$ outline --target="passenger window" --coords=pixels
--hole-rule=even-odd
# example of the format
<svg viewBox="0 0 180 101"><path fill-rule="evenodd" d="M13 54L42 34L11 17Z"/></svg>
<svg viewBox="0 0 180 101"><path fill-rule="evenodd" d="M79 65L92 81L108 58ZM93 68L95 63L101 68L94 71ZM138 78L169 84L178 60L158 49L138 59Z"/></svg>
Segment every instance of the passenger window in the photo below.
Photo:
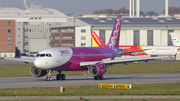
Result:
<svg viewBox="0 0 180 101"><path fill-rule="evenodd" d="M45 54L40 54L40 57L45 57Z"/></svg>
<svg viewBox="0 0 180 101"><path fill-rule="evenodd" d="M50 57L48 56L50 55L46 54L47 57Z"/></svg>

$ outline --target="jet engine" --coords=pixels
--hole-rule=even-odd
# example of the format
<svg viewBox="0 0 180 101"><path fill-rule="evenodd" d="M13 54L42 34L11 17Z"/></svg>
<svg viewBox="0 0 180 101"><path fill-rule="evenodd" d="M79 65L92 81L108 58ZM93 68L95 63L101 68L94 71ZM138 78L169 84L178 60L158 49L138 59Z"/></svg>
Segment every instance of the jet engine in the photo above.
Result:
<svg viewBox="0 0 180 101"><path fill-rule="evenodd" d="M39 69L34 66L32 66L30 70L31 75L32 75L36 77L41 77L47 74L47 70L43 70Z"/></svg>
<svg viewBox="0 0 180 101"><path fill-rule="evenodd" d="M97 76L96 77L103 75L106 71L106 69L103 65L97 64L93 65L91 65L88 70L89 74L93 76Z"/></svg>

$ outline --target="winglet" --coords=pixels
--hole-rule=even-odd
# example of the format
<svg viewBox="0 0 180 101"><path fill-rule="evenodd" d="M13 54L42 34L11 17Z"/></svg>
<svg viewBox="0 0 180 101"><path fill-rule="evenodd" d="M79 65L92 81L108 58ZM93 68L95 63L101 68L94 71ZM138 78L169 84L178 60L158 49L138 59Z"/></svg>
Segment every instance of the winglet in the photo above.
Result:
<svg viewBox="0 0 180 101"><path fill-rule="evenodd" d="M7 55L3 56L5 57L0 58L0 59L4 59Z"/></svg>
<svg viewBox="0 0 180 101"><path fill-rule="evenodd" d="M175 59L177 58L177 53L174 55Z"/></svg>

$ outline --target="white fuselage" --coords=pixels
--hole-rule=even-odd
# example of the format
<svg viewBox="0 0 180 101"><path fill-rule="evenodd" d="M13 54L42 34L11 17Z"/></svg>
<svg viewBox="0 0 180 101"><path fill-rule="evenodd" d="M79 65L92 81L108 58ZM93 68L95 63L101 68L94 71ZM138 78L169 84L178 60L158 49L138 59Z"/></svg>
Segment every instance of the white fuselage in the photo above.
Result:
<svg viewBox="0 0 180 101"><path fill-rule="evenodd" d="M180 52L180 47L168 46L142 46L143 49L145 50L147 50L145 52L150 55L175 55L175 54ZM145 49L150 49L148 50Z"/></svg>

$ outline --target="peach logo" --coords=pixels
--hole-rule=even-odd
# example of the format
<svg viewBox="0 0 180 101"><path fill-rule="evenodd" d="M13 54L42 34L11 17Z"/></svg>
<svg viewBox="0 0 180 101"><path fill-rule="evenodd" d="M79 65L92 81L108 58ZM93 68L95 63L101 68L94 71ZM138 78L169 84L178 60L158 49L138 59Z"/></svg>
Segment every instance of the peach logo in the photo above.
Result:
<svg viewBox="0 0 180 101"><path fill-rule="evenodd" d="M62 54L60 55L65 54L69 54L71 53L67 50L60 50L58 51Z"/></svg>
<svg viewBox="0 0 180 101"><path fill-rule="evenodd" d="M116 42L120 29L119 31L120 21L122 19L118 18L117 21L116 25L115 23L115 28L113 34L113 36L111 38L111 43L108 45L113 48L114 45L117 44Z"/></svg>

